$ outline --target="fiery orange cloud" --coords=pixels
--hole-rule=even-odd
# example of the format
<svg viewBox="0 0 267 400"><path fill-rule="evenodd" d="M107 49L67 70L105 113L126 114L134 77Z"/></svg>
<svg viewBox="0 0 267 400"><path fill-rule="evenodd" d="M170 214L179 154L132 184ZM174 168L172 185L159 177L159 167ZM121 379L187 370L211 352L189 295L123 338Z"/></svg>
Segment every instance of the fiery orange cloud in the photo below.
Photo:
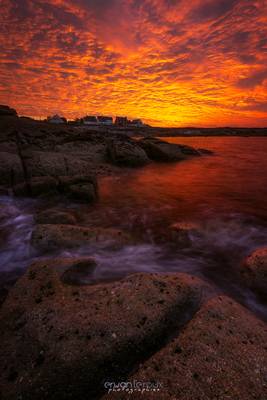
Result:
<svg viewBox="0 0 267 400"><path fill-rule="evenodd" d="M41 117L56 113L62 114L69 118L92 114L126 115L130 118L139 117L152 125L163 126L267 126L267 0L163 0L0 0L1 9L0 22L0 71L1 75L0 102L15 107L20 114Z"/></svg>

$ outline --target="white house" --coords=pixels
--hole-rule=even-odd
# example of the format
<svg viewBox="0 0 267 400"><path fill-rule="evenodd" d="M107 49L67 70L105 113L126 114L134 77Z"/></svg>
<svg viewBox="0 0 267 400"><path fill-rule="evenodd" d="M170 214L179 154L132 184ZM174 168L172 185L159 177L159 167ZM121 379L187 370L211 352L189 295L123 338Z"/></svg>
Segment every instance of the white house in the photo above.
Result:
<svg viewBox="0 0 267 400"><path fill-rule="evenodd" d="M130 125L132 126L139 127L143 127L144 125L141 119L135 119L131 121Z"/></svg>

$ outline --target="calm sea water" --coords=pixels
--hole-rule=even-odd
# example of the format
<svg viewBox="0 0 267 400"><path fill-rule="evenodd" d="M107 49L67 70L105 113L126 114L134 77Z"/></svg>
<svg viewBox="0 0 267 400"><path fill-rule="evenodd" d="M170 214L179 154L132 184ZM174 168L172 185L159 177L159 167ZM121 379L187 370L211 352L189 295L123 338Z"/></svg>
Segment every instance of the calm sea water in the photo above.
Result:
<svg viewBox="0 0 267 400"><path fill-rule="evenodd" d="M84 225L111 227L123 229L131 233L137 240L133 245L117 250L94 248L82 248L73 253L64 251L64 255L91 254L97 259L99 265L92 280L96 281L117 279L133 272L172 272L181 271L200 276L210 282L218 291L228 293L257 313L267 316L266 307L249 291L240 284L237 273L239 265L243 258L256 248L267 244L267 138L232 137L202 138L167 138L169 142L181 143L213 150L215 155L195 158L181 162L168 164L154 163L143 168L123 172L121 176L104 178L100 182L100 202L94 206L79 206ZM36 201L18 201L2 198L0 221L3 234L0 238L0 269L4 277L12 271L19 274L28 264L31 259L40 257L29 247L29 240L32 227L34 210L41 205ZM166 233L172 223L191 223L198 227L191 234L192 245L181 249L166 240Z"/></svg>

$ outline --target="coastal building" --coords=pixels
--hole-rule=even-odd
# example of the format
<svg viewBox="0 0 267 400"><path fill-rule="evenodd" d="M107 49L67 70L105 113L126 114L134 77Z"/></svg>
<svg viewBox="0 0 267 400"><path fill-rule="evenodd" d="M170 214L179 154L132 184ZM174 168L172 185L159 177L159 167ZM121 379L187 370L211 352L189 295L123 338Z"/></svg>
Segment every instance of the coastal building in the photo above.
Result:
<svg viewBox="0 0 267 400"><path fill-rule="evenodd" d="M127 118L128 117L121 117L117 116L115 120L115 124L116 126L125 127L127 126L129 122Z"/></svg>
<svg viewBox="0 0 267 400"><path fill-rule="evenodd" d="M135 119L130 122L130 126L139 127L143 127L144 125L144 124L141 119Z"/></svg>
<svg viewBox="0 0 267 400"><path fill-rule="evenodd" d="M113 125L113 118L108 116L98 116L97 119L99 124L102 125Z"/></svg>
<svg viewBox="0 0 267 400"><path fill-rule="evenodd" d="M82 118L81 122L85 125L95 125L99 124L98 120L96 116L87 116L83 118Z"/></svg>
<svg viewBox="0 0 267 400"><path fill-rule="evenodd" d="M58 116L60 115L55 114L54 116L48 116L47 118L47 122L57 124L65 123L67 122L66 118L62 117Z"/></svg>
<svg viewBox="0 0 267 400"><path fill-rule="evenodd" d="M141 127L145 126L141 119L128 120L128 118L126 117L121 117L117 116L115 120L115 124L116 126L125 127Z"/></svg>

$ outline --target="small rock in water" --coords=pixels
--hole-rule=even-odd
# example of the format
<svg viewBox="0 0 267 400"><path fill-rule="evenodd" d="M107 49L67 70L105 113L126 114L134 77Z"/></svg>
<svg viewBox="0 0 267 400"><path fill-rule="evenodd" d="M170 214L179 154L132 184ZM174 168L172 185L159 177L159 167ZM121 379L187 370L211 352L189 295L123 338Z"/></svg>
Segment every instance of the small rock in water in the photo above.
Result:
<svg viewBox="0 0 267 400"><path fill-rule="evenodd" d="M191 236L199 231L199 226L196 224L188 222L179 222L171 225L166 229L162 230L161 235L155 240L157 241L163 243L161 242L168 244L172 246L174 245L179 247L180 248L188 247L192 245L192 241Z"/></svg>
<svg viewBox="0 0 267 400"><path fill-rule="evenodd" d="M201 156L200 152L194 148L190 146L180 144L170 143L164 141L153 137L148 137L139 141L139 145L144 149L147 155L151 160L163 162L167 162L178 161L183 160L191 156Z"/></svg>
<svg viewBox="0 0 267 400"><path fill-rule="evenodd" d="M41 224L36 226L32 233L31 239L31 243L33 247L40 251L46 252L58 250L64 248L76 248L91 245L96 245L100 247L114 248L118 248L124 245L131 244L132 242L131 236L120 230L109 228L94 228L75 225L63 224Z"/></svg>
<svg viewBox="0 0 267 400"><path fill-rule="evenodd" d="M244 261L241 266L240 272L242 279L248 287L256 291L259 295L264 296L267 300L267 247L263 247L256 250L249 255Z"/></svg>

